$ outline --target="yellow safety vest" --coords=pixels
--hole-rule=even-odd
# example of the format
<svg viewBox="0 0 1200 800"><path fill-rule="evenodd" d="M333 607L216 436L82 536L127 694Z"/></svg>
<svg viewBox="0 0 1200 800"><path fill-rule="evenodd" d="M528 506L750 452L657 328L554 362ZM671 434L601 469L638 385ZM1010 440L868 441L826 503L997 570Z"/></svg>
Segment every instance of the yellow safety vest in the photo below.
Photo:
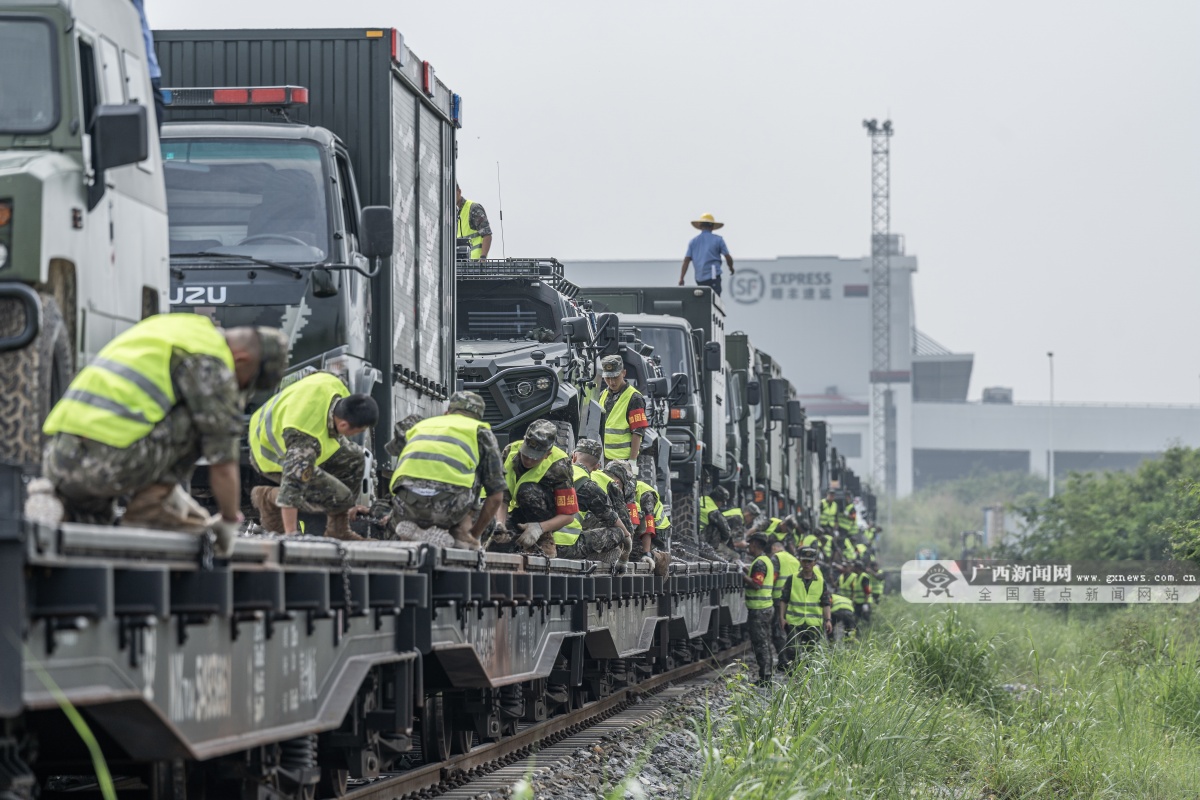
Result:
<svg viewBox="0 0 1200 800"><path fill-rule="evenodd" d="M669 528L671 524L665 513L665 509L658 491L656 488L642 481L637 481L636 485L636 494L639 499L647 492L652 492L655 502L653 514L656 532L665 530Z"/></svg>
<svg viewBox="0 0 1200 800"><path fill-rule="evenodd" d="M628 410L631 397L641 393L629 383L616 398L611 411L606 412L603 434L604 455L607 460L628 459L632 454L632 432L628 420ZM609 393L607 388L601 392L599 400L602 409L606 407Z"/></svg>
<svg viewBox="0 0 1200 800"><path fill-rule="evenodd" d="M779 573L776 578L773 595L773 599L778 602L783 599L783 590L788 578L798 575L800 570L800 564L798 559L785 550L779 552L774 554L779 561L780 565Z"/></svg>
<svg viewBox="0 0 1200 800"><path fill-rule="evenodd" d="M831 612L846 611L854 611L854 605L851 600L840 594L831 594L831 599L832 603L831 608Z"/></svg>
<svg viewBox="0 0 1200 800"><path fill-rule="evenodd" d="M466 488L474 486L480 458L478 440L479 430L490 429L489 424L462 414L452 413L421 420L407 432L405 445L389 484L393 489L401 478L430 480Z"/></svg>
<svg viewBox="0 0 1200 800"><path fill-rule="evenodd" d="M699 524L702 529L709 524L709 515L714 511L718 511L718 506L710 496L704 495L700 497L700 517Z"/></svg>
<svg viewBox="0 0 1200 800"><path fill-rule="evenodd" d="M824 592L824 582L823 577L815 574L807 589L799 576L793 578L792 585L785 618L786 623L792 626L820 627L823 622L823 615L820 608L820 600Z"/></svg>
<svg viewBox="0 0 1200 800"><path fill-rule="evenodd" d="M723 516L731 519L736 518L744 518L743 510L739 507L727 509L721 512Z"/></svg>
<svg viewBox="0 0 1200 800"><path fill-rule="evenodd" d="M41 429L47 435L66 433L81 436L117 448L127 448L147 435L177 403L171 376L171 358L175 350L194 355L209 355L219 359L233 372L233 356L222 332L208 317L192 314L160 314L138 323L112 340L71 382L64 395L51 411Z"/></svg>
<svg viewBox="0 0 1200 800"><path fill-rule="evenodd" d="M465 201L459 213L458 224L458 238L469 238L471 248L469 256L470 259L478 259L482 257L482 245L483 237L470 224L470 213L474 203L470 201Z"/></svg>
<svg viewBox="0 0 1200 800"><path fill-rule="evenodd" d="M824 527L834 527L837 523L838 506L837 501L821 500L820 524Z"/></svg>
<svg viewBox="0 0 1200 800"><path fill-rule="evenodd" d="M777 540L782 541L786 539L787 533L781 530L782 520L778 518L770 518L769 524L763 533L772 537Z"/></svg>
<svg viewBox="0 0 1200 800"><path fill-rule="evenodd" d="M320 466L340 448L340 442L328 433L328 415L332 402L349 395L349 391L339 378L329 373L317 372L293 383L271 398L251 416L249 424L249 441L251 456L262 473L281 473L285 455L284 430L291 428L318 439L320 450L315 464Z"/></svg>
<svg viewBox="0 0 1200 800"><path fill-rule="evenodd" d="M816 548L818 544L818 537L814 534L808 534L803 539L800 546L803 547L812 547Z"/></svg>
<svg viewBox="0 0 1200 800"><path fill-rule="evenodd" d="M771 609L775 578L775 572L773 563L769 555L764 554L757 556L751 566L753 571L753 565L761 561L766 565L766 574L762 587L747 587L745 592L746 604L747 608L751 610Z"/></svg>
<svg viewBox="0 0 1200 800"><path fill-rule="evenodd" d="M846 595L856 604L862 604L867 602L867 597L862 587L862 573L849 573L851 574L839 576L838 583L839 589L844 590Z"/></svg>
<svg viewBox="0 0 1200 800"><path fill-rule="evenodd" d="M509 513L517 508L517 496L520 486L529 483L538 483L553 464L568 458L565 452L555 446L551 447L550 453L531 469L527 470L518 478L515 463L519 453L520 446L513 446L504 464L506 485L510 494L510 501L508 507Z"/></svg>

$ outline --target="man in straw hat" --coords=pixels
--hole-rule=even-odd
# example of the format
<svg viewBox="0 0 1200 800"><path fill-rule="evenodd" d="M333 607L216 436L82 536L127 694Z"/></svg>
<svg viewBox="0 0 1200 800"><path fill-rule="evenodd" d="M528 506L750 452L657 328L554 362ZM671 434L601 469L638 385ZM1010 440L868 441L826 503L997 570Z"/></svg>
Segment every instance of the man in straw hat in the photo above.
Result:
<svg viewBox="0 0 1200 800"><path fill-rule="evenodd" d="M734 274L734 262L723 237L713 233L725 223L716 222L712 214L706 213L690 223L701 232L690 241L683 261L679 285L683 287L689 265L695 263L695 276L697 285L710 287L717 295L721 295L721 261L722 255L729 267L730 275Z"/></svg>

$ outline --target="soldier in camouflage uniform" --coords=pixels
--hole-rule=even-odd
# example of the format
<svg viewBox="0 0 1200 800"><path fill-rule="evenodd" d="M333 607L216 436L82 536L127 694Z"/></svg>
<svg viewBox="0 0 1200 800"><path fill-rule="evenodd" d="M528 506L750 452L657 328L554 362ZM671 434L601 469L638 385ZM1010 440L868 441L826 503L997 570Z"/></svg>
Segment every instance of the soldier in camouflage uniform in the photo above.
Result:
<svg viewBox="0 0 1200 800"><path fill-rule="evenodd" d="M397 428L397 439L388 446L400 459L392 484L392 507L389 520L393 536L399 540L425 541L442 546L454 546L479 549L481 538L503 505L505 482L500 447L489 425L481 422L485 407L483 398L475 392L459 391L450 396L446 416L458 415L477 422L477 426L465 425L466 432L473 426L478 457L475 461L462 442L450 443L465 452L453 454L452 460L466 458L462 465L475 471L469 487L465 479L455 483L418 476L425 470L419 464L447 454L439 452L451 430L440 430L446 425L434 422L438 427L427 432L420 421L409 422L403 430ZM481 490L487 499L480 503ZM410 434L415 438L410 445L408 439ZM418 435L435 439L417 439Z"/></svg>
<svg viewBox="0 0 1200 800"><path fill-rule="evenodd" d="M374 425L378 418L378 404L367 394L351 394L342 381L330 373L316 372L293 383L253 413L249 425L251 464L259 475L277 485L256 486L251 492L251 502L259 513L262 526L269 532L291 534L300 533L299 512L327 515L324 536L350 540L363 538L350 530L349 522L367 509L357 504L363 481L366 457L362 447L350 440ZM333 452L321 460L331 447Z"/></svg>
<svg viewBox="0 0 1200 800"><path fill-rule="evenodd" d="M574 485L583 526L574 544L557 544L558 557L565 558L597 560L610 565L628 556L628 549L624 546L630 535L610 496L610 491L603 488L593 478L603 451L601 442L591 439L582 439L577 442L575 451L572 456ZM567 528L559 533L573 533Z"/></svg>
<svg viewBox="0 0 1200 800"><path fill-rule="evenodd" d="M766 554L768 545L767 539L763 534L755 533L748 537L747 542L752 562L748 570L743 576L747 594L748 615L747 624L759 674L758 685L769 684L774 665L772 650L772 627L775 621L775 611L772 597L774 578L772 562ZM761 608L753 608L756 599ZM761 598L752 598L756 592Z"/></svg>
<svg viewBox="0 0 1200 800"><path fill-rule="evenodd" d="M210 464L210 478L220 517L212 526L222 553L231 548L241 520L239 458L242 415L248 389L273 390L286 368L288 344L280 330L268 328L217 329L207 318L191 315L159 315L140 322L114 339L78 374L42 428L49 437L44 456L43 473L72 520L111 525L117 498L130 497L121 524L200 530L209 525L209 516L180 487L190 481L195 464L202 457ZM116 444L115 429L136 424L131 440ZM167 381L174 403L168 396L160 381Z"/></svg>
<svg viewBox="0 0 1200 800"><path fill-rule="evenodd" d="M506 531L492 536L488 549L510 552L531 552L555 558L557 552L553 534L571 523L579 509L573 482L572 465L568 455L554 445L558 432L556 424L548 420L536 420L529 426L521 443L510 443L503 454L507 507Z"/></svg>

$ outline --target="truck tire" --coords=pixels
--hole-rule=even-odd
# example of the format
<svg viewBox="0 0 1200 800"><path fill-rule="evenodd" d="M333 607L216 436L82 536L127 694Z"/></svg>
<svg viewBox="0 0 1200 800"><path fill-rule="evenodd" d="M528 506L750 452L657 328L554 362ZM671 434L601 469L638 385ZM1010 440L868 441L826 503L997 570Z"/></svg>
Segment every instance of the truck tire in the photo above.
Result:
<svg viewBox="0 0 1200 800"><path fill-rule="evenodd" d="M691 545L694 549L700 542L698 522L698 502L694 490L686 493L673 494L671 508L671 526L672 538L677 542L681 541Z"/></svg>
<svg viewBox="0 0 1200 800"><path fill-rule="evenodd" d="M73 348L57 302L53 298L42 294L43 327L35 341L23 349L0 354L0 460L31 466L40 466L44 441L41 427L51 408L64 394L73 375ZM0 300L0 335L14 335L25 323L23 307L15 300Z"/></svg>
<svg viewBox="0 0 1200 800"><path fill-rule="evenodd" d="M555 444L569 456L573 453L576 441L574 428L570 422L559 420L551 420L557 428L557 432Z"/></svg>

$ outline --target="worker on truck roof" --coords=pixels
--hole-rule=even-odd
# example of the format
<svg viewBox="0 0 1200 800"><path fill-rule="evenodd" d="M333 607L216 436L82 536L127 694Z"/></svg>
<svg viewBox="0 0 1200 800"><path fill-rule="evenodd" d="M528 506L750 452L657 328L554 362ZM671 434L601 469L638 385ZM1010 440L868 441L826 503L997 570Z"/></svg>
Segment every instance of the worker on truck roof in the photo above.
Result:
<svg viewBox="0 0 1200 800"><path fill-rule="evenodd" d="M469 239L470 249L469 259L484 259L488 257L492 240L492 233L485 209L481 204L473 201L465 200L460 187L456 181L456 201L458 210L457 231L458 239Z"/></svg>
<svg viewBox="0 0 1200 800"><path fill-rule="evenodd" d="M44 475L65 505L65 514L76 521L112 524L117 498L129 497L121 524L199 532L211 527L217 535L219 552L229 552L241 521L239 455L246 389L273 390L287 366L288 339L277 329L243 327L221 330L203 315L161 314L142 321L116 337L77 375L45 421L42 431L50 437L44 457ZM212 490L220 513L214 521L183 489L200 457L209 463Z"/></svg>
<svg viewBox="0 0 1200 800"><path fill-rule="evenodd" d="M723 237L712 232L722 227L724 223L716 222L712 214L706 213L690 223L701 232L689 242L682 266L679 285L683 287L689 265L695 263L695 276L697 285L711 287L717 296L721 296L721 261L723 256L732 276L735 272L733 259Z"/></svg>
<svg viewBox="0 0 1200 800"><path fill-rule="evenodd" d="M374 399L364 394L351 394L340 378L328 372L316 372L289 385L254 412L249 423L249 444L253 469L274 485L255 486L250 493L264 530L287 534L299 533L299 511L326 514L325 536L350 540L363 538L350 530L350 520L367 508L357 505L365 471L366 451L351 440L375 424L379 409Z"/></svg>
<svg viewBox="0 0 1200 800"><path fill-rule="evenodd" d="M423 540L434 544L479 549L481 538L503 504L505 480L499 445L488 423L482 421L486 403L476 392L460 391L450 395L446 414L418 421L402 433L397 466L391 479L392 511L389 521L396 539ZM479 501L481 493L486 497L480 509ZM448 533L431 530L444 528Z"/></svg>

